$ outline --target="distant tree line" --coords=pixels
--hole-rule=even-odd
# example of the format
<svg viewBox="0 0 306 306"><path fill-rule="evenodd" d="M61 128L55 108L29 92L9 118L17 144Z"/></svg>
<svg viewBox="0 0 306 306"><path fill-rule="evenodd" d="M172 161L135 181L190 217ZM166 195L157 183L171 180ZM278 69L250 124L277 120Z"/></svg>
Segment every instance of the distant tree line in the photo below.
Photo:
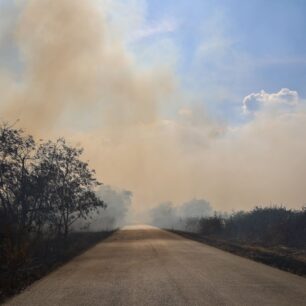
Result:
<svg viewBox="0 0 306 306"><path fill-rule="evenodd" d="M106 204L96 195L95 190L100 184L95 177L95 172L89 168L88 164L81 160L83 149L71 146L62 138L52 141L41 141L37 143L32 136L27 135L20 129L8 124L1 124L0 129L0 270L12 266L17 267L30 258L28 253L35 249L33 245L39 245L40 251L43 245L46 253L50 254L52 242L57 241L56 245L64 245L73 224L80 218L86 219L97 209L105 208Z"/></svg>
<svg viewBox="0 0 306 306"><path fill-rule="evenodd" d="M230 240L245 243L255 243L265 246L275 246L280 245L297 248L306 248L306 206L299 210L294 210L281 206L270 206L256 207L250 211L242 211L230 213L214 213L210 203L203 199L194 199L179 206L175 206L170 202L162 203L151 210L151 224L163 228L183 231L196 233L218 239Z"/></svg>
<svg viewBox="0 0 306 306"><path fill-rule="evenodd" d="M237 212L225 217L217 214L214 216L207 218L202 218L198 220L199 226L199 232L204 235L237 241L247 243L256 243L265 246L277 246L281 245L296 248L306 248L306 206L300 210L293 210L280 206L275 206L273 207L256 207L252 210L248 212Z"/></svg>
<svg viewBox="0 0 306 306"><path fill-rule="evenodd" d="M170 203L162 203L151 211L151 216L152 224L164 228L197 233L209 237L217 239L229 240L249 244L258 244L264 246L284 246L296 248L306 248L306 207L299 210L288 209L282 206L255 207L252 211L240 211L229 214L213 213L211 208L207 202L202 202L198 202L196 208L193 204L193 214L188 213L182 214L180 207L176 208ZM184 207L191 205L188 202Z"/></svg>

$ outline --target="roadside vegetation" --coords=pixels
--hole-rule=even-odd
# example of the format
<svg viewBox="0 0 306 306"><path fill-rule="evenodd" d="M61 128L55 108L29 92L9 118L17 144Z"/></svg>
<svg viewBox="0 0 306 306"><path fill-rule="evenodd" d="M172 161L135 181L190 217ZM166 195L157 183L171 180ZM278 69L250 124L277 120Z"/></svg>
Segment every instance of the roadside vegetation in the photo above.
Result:
<svg viewBox="0 0 306 306"><path fill-rule="evenodd" d="M199 233L206 236L217 237L222 239L246 243L258 244L267 247L281 246L300 249L306 249L306 207L301 210L291 210L284 207L257 207L248 212L240 212L234 213L227 217L224 217L216 215L208 218L203 218L199 220Z"/></svg>
<svg viewBox="0 0 306 306"><path fill-rule="evenodd" d="M200 215L184 215L180 214L181 208L176 208L169 204L162 204L152 211L152 216L153 224L168 229L173 230L185 236L255 260L289 271L302 275L306 275L306 207L299 210L292 210L282 206L255 207L252 211L246 211L235 212L231 214L224 214L212 213L212 210L207 210L208 203L203 202L204 207L208 213L206 216ZM198 207L198 213L202 210Z"/></svg>
<svg viewBox="0 0 306 306"><path fill-rule="evenodd" d="M98 211L103 214L106 204L95 192L101 184L95 177L95 173L81 158L83 149L69 145L63 138L53 141L42 141L36 142L32 136L27 135L20 129L8 124L1 124L0 129L0 300L7 296L16 292L43 275L59 264L74 256L109 235L110 231L93 233L72 231L73 226L80 220L87 221Z"/></svg>

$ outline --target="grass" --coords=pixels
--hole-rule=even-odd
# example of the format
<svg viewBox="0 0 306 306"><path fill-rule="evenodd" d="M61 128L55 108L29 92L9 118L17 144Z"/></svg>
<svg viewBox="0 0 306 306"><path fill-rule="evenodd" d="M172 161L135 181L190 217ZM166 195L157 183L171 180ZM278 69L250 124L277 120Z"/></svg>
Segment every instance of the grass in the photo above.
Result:
<svg viewBox="0 0 306 306"><path fill-rule="evenodd" d="M55 251L48 256L41 251L43 249L43 245L39 246L33 256L30 256L25 264L13 270L4 266L0 267L0 304L6 299L20 292L35 281L41 278L67 262L86 251L98 243L102 241L111 235L114 231L104 231L102 232L79 232L71 233L63 245L59 246L58 241L54 245Z"/></svg>

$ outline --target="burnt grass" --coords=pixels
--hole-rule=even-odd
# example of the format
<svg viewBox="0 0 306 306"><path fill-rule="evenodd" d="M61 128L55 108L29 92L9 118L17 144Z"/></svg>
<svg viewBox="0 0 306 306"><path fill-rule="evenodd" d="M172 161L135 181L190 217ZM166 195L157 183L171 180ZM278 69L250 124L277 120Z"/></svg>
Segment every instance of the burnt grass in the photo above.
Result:
<svg viewBox="0 0 306 306"><path fill-rule="evenodd" d="M18 267L13 269L6 266L0 266L0 303L2 303L8 298L22 291L23 290L35 281L41 278L72 259L81 254L105 239L112 235L114 231L104 231L102 232L75 232L70 234L65 241L45 241L38 244L35 252L31 254L25 263ZM48 244L48 253L45 252L46 248L46 244Z"/></svg>
<svg viewBox="0 0 306 306"><path fill-rule="evenodd" d="M255 244L244 244L240 242L234 241L222 240L216 237L206 236L194 233L175 230L170 230L173 232L186 238L215 247L234 254L243 257L272 266L291 273L306 277L306 250L290 248L282 246L268 247Z"/></svg>

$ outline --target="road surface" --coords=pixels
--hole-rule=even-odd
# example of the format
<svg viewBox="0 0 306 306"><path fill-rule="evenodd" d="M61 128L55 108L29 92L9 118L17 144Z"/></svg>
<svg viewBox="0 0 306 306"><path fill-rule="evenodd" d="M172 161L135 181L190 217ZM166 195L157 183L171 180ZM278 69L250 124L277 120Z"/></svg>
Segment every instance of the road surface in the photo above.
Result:
<svg viewBox="0 0 306 306"><path fill-rule="evenodd" d="M150 305L211 305L306 305L306 279L244 258L239 257L203 244L183 238L172 233L149 227L129 227L117 232L106 240L34 284L21 294L8 301L7 305L29 306L68 305L139 305L143 306Z"/></svg>

